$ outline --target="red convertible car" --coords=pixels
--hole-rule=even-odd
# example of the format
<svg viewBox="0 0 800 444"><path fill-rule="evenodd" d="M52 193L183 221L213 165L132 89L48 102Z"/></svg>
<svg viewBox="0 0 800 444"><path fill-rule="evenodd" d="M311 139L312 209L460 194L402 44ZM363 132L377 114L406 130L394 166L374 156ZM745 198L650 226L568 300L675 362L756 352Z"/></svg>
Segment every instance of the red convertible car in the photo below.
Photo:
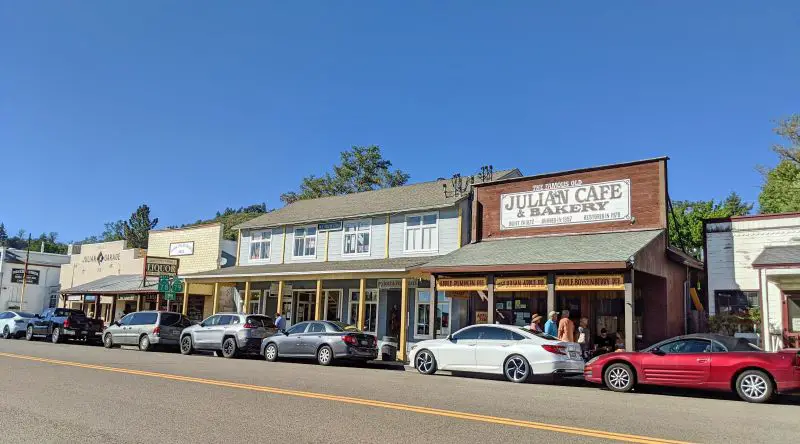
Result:
<svg viewBox="0 0 800 444"><path fill-rule="evenodd" d="M620 352L601 355L587 362L584 369L584 376L587 381L605 385L613 391L628 392L638 384L729 391L735 391L742 400L757 403L766 402L776 393L800 390L800 349L783 350L775 353L764 352L744 339L712 334L692 334L666 340L639 352Z"/></svg>

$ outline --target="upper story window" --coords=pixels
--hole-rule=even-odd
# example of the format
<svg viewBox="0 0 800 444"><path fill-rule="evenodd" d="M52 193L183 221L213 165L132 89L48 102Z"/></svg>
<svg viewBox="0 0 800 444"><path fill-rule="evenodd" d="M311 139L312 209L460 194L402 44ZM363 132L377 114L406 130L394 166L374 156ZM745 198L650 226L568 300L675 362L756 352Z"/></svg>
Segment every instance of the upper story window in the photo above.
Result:
<svg viewBox="0 0 800 444"><path fill-rule="evenodd" d="M407 215L405 219L405 252L413 252L438 251L438 213L426 213L424 214Z"/></svg>
<svg viewBox="0 0 800 444"><path fill-rule="evenodd" d="M250 260L265 260L269 259L271 243L271 231L263 231L261 232L256 232L252 233L250 244Z"/></svg>
<svg viewBox="0 0 800 444"><path fill-rule="evenodd" d="M294 242L293 257L316 257L316 243L317 231L316 227L311 226L309 227L295 228L294 233Z"/></svg>
<svg viewBox="0 0 800 444"><path fill-rule="evenodd" d="M345 222L343 230L343 255L369 255L370 251L370 240L371 224L369 220Z"/></svg>

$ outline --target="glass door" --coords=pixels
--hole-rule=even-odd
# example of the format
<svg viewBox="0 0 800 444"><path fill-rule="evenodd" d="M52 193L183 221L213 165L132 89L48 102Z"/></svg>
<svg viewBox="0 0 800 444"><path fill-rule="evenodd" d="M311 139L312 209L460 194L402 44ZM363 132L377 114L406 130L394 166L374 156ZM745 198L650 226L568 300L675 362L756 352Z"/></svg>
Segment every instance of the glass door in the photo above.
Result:
<svg viewBox="0 0 800 444"><path fill-rule="evenodd" d="M342 290L324 290L324 307L323 312L324 320L335 321L340 321L341 317L340 313L340 309L342 294Z"/></svg>
<svg viewBox="0 0 800 444"><path fill-rule="evenodd" d="M296 301L296 307L294 323L304 322L305 321L314 320L315 300L316 295L314 291L296 291L294 294Z"/></svg>

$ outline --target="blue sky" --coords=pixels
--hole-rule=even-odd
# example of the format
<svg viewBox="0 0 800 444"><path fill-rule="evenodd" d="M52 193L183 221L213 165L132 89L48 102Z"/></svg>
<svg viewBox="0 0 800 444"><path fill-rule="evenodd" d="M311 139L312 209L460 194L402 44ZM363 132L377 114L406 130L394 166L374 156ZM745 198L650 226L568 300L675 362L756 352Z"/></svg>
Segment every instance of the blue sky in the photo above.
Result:
<svg viewBox="0 0 800 444"><path fill-rule="evenodd" d="M326 171L350 145L379 144L391 161L417 181L477 170L481 164L519 168L531 174L668 155L672 199L721 198L734 189L747 200L756 201L761 180L756 164L774 165L772 121L800 110L800 2L565 2L509 1L330 2L92 1L54 2L20 1L0 3L0 150L4 190L0 203L0 219L10 231L58 231L62 240L78 240L101 231L104 222L128 217L138 204L148 203L163 226L210 217L219 209L262 202L278 208L280 193L297 187L302 176Z"/></svg>

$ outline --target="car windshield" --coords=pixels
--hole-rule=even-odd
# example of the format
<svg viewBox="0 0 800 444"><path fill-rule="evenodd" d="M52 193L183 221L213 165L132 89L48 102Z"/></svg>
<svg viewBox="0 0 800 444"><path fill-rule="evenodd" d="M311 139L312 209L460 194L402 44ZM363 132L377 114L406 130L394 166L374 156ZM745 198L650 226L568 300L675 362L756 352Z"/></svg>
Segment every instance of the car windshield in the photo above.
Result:
<svg viewBox="0 0 800 444"><path fill-rule="evenodd" d="M529 327L519 327L520 330L533 335L540 338L548 340L558 340L558 338L554 337L542 332L537 332L531 331Z"/></svg>
<svg viewBox="0 0 800 444"><path fill-rule="evenodd" d="M348 324L336 321L327 321L328 325L332 328L332 330L337 332L352 331L358 331L355 325L348 325Z"/></svg>

